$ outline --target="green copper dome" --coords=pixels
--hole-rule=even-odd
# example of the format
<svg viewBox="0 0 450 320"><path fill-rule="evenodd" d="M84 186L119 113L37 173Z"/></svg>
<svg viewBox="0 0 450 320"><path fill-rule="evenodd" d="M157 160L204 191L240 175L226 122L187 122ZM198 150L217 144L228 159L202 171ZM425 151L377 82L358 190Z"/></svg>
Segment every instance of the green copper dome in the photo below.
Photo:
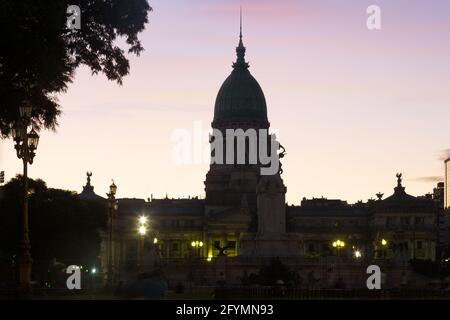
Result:
<svg viewBox="0 0 450 320"><path fill-rule="evenodd" d="M218 123L242 121L255 121L268 122L267 117L267 108L264 94L260 86L254 77L250 73L248 69L249 65L245 60L245 48L242 42L242 33L240 37L239 45L236 49L237 55L237 60L233 65L233 71L222 85L218 93L215 104L214 117L214 122Z"/></svg>

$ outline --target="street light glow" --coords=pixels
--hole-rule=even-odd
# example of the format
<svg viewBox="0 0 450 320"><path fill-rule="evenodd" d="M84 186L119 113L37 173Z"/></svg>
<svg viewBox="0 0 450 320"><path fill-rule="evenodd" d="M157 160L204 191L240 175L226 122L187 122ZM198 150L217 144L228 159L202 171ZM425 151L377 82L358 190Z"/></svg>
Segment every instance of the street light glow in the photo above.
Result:
<svg viewBox="0 0 450 320"><path fill-rule="evenodd" d="M146 234L147 230L147 228L143 225L141 225L138 230L139 234L142 236Z"/></svg>
<svg viewBox="0 0 450 320"><path fill-rule="evenodd" d="M337 240L333 242L332 245L335 248L341 248L345 247L345 242L340 240Z"/></svg>
<svg viewBox="0 0 450 320"><path fill-rule="evenodd" d="M355 258L361 258L362 255L360 250L356 250L354 253Z"/></svg>
<svg viewBox="0 0 450 320"><path fill-rule="evenodd" d="M197 241L192 241L191 244L191 246L196 248L203 247L204 243L202 241L196 240Z"/></svg>
<svg viewBox="0 0 450 320"><path fill-rule="evenodd" d="M388 245L387 244L387 240L384 239L384 237L381 241L381 244L384 246Z"/></svg>
<svg viewBox="0 0 450 320"><path fill-rule="evenodd" d="M145 225L147 222L147 218L146 216L143 216L139 217L139 222L141 225Z"/></svg>

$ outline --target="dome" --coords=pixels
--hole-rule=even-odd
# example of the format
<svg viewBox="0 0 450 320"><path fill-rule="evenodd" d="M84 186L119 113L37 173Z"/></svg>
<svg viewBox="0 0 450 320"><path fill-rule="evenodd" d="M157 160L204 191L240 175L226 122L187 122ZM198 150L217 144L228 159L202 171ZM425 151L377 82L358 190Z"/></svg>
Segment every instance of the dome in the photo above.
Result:
<svg viewBox="0 0 450 320"><path fill-rule="evenodd" d="M264 94L260 86L256 80L251 74L248 69L249 65L244 59L245 53L245 48L242 42L242 35L240 35L239 45L236 49L237 55L237 60L233 65L233 70L221 87L216 98L214 114L214 122L220 122L253 121L260 121L264 123L268 123L267 116L267 108Z"/></svg>
<svg viewBox="0 0 450 320"><path fill-rule="evenodd" d="M230 75L222 85L218 93L215 104L214 117L214 121L231 121L254 120L258 120L267 121L267 108L264 94L260 86L254 77L250 73L248 69L234 69Z"/></svg>

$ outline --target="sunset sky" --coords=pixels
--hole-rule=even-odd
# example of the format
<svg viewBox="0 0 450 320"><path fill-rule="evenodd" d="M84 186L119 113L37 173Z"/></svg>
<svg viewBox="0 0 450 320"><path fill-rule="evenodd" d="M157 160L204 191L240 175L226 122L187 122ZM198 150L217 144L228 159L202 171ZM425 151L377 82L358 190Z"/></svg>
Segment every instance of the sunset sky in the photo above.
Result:
<svg viewBox="0 0 450 320"><path fill-rule="evenodd" d="M59 97L63 112L56 132L43 131L35 160L29 171L30 177L43 179L51 186L80 192L86 181L85 171L93 171L92 181L97 194L104 196L113 177L118 187L118 197L163 197L167 193L171 197L204 196L204 181L208 164L178 165L172 162L171 154L174 143L170 138L174 130L182 128L192 131L195 121L201 121L205 131L210 127L213 115L215 98L222 83L230 73L239 34L239 5L243 6L244 24L244 40L251 72L261 85L266 97L271 128L278 130L280 140L287 150L283 165L288 202L296 204L304 197L340 198L352 202L374 198L377 192L391 194L396 183L395 173L403 172L407 193L421 195L431 191L440 177L443 182L444 170L443 160L450 148L450 1L424 0L300 0L296 1L242 0L154 0L149 2L153 8L147 28L140 36L145 50L140 57L131 56L131 69L122 86L108 81L104 75L92 76L87 68L80 68L68 91ZM7 180L22 171L21 162L16 158L12 140L0 141L0 170L5 170ZM371 31L366 28L366 9L371 3L381 7L382 30Z"/></svg>

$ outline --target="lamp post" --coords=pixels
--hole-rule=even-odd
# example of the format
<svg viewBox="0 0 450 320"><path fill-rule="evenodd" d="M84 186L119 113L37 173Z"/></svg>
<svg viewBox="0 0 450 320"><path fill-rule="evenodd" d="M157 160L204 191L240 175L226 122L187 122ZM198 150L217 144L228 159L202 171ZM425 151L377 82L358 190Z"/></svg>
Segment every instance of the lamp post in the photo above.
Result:
<svg viewBox="0 0 450 320"><path fill-rule="evenodd" d="M332 245L337 251L337 257L341 256L339 254L340 250L344 248L346 244L345 243L345 242L338 239L339 240L333 241ZM341 273L340 268L339 261L336 262L338 273L338 281L341 281Z"/></svg>
<svg viewBox="0 0 450 320"><path fill-rule="evenodd" d="M113 239L114 233L114 220L118 206L117 201L115 197L117 188L113 180L109 188L109 193L107 193L108 198L109 220L109 231L108 260L107 279L107 283L109 287L114 283L113 256Z"/></svg>
<svg viewBox="0 0 450 320"><path fill-rule="evenodd" d="M91 295L92 299L94 297L95 287L95 276L97 273L97 269L95 266L90 269L90 278L91 285L90 287L91 291ZM89 272L89 270L86 271Z"/></svg>
<svg viewBox="0 0 450 320"><path fill-rule="evenodd" d="M138 227L139 241L139 248L138 269L138 273L142 273L143 269L144 248L145 242L145 236L147 232L147 226L148 218L144 215L139 217L138 221L139 221Z"/></svg>
<svg viewBox="0 0 450 320"><path fill-rule="evenodd" d="M201 241L196 240L191 242L191 246L196 249L197 249L197 256L200 257L200 251L203 246L203 242Z"/></svg>
<svg viewBox="0 0 450 320"><path fill-rule="evenodd" d="M144 250L145 236L147 232L147 228L145 224L141 224L138 229L139 237L140 235L139 242L139 253L138 272L141 273L142 273L143 269L143 264Z"/></svg>
<svg viewBox="0 0 450 320"><path fill-rule="evenodd" d="M19 108L20 118L11 127L12 136L15 143L15 148L18 158L23 160L23 204L21 222L19 253L19 281L18 292L20 297L28 297L31 293L31 278L32 260L30 252L29 227L28 204L28 164L32 165L39 140L39 136L33 128L29 131L28 130L31 125L32 107L28 101L24 105Z"/></svg>
<svg viewBox="0 0 450 320"><path fill-rule="evenodd" d="M383 259L386 259L386 250L385 250L388 244L388 241L383 238L382 240L381 238L382 251Z"/></svg>
<svg viewBox="0 0 450 320"><path fill-rule="evenodd" d="M337 256L339 256L339 251L345 247L345 242L340 240L337 240L332 243L332 245L335 249L336 247L337 252Z"/></svg>

